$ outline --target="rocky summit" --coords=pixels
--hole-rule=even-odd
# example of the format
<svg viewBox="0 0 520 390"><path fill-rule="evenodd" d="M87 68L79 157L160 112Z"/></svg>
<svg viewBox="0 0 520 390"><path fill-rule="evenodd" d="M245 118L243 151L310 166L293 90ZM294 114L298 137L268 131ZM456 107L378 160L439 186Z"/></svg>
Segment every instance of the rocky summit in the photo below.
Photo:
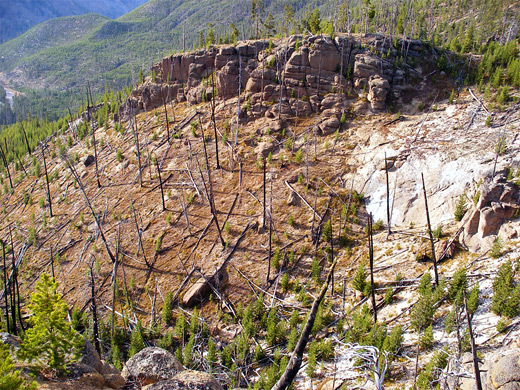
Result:
<svg viewBox="0 0 520 390"><path fill-rule="evenodd" d="M44 308L42 295L29 293L44 291L63 318L48 321L83 334L82 349L68 339L67 353L53 350L66 363L39 366L38 386L48 389L246 389L445 388L513 389L519 382L518 348L520 299L518 283L520 184L518 89L480 86L470 83L485 58L438 48L422 41L384 34L304 34L215 45L162 58L125 97L106 94L103 102L89 102L85 111L64 121L35 149L28 136L23 138L29 152L4 161L2 201L4 218L0 222L6 282L1 304L10 332L19 334L22 324L40 330L32 337L1 336L16 367L28 370L46 359L33 357L36 342L29 342L47 330L30 323Z"/></svg>

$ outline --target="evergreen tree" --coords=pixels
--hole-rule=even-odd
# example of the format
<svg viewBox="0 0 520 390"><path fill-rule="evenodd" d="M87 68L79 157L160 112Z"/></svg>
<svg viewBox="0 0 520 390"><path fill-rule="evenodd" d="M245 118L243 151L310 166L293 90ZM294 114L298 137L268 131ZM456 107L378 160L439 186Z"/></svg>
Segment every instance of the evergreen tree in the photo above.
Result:
<svg viewBox="0 0 520 390"><path fill-rule="evenodd" d="M44 273L36 286L36 290L31 296L31 302L28 307L31 315L27 321L33 326L27 330L17 355L30 363L34 362L37 369L51 368L59 374L66 373L68 365L76 361L79 357L82 346L84 342L83 337L76 332L67 320L67 307L61 295L57 293L58 283L52 278Z"/></svg>
<svg viewBox="0 0 520 390"><path fill-rule="evenodd" d="M502 315L511 318L518 314L520 301L520 286L515 285L513 275L513 271L511 261L506 261L499 269L496 277L493 283L493 293L492 302L490 308L495 314Z"/></svg>
<svg viewBox="0 0 520 390"><path fill-rule="evenodd" d="M0 341L0 390L36 390L37 386L35 382L29 381L23 378L19 370L15 369L14 363L9 351L9 347Z"/></svg>
<svg viewBox="0 0 520 390"><path fill-rule="evenodd" d="M173 317L173 315L171 303L172 299L172 293L170 292L169 291L165 298L162 308L161 314L161 318L164 324L168 324L172 321Z"/></svg>

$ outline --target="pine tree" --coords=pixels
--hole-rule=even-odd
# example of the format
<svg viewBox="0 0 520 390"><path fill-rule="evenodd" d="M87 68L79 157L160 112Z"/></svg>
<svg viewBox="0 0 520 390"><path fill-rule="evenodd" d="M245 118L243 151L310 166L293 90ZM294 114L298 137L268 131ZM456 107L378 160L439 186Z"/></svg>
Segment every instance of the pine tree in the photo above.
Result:
<svg viewBox="0 0 520 390"><path fill-rule="evenodd" d="M164 324L168 324L172 321L173 317L173 315L171 303L172 299L172 293L170 292L169 291L165 298L162 308L161 314L161 318Z"/></svg>
<svg viewBox="0 0 520 390"><path fill-rule="evenodd" d="M36 390L37 386L35 382L29 381L23 378L19 370L15 369L14 363L9 351L9 347L0 341L0 390Z"/></svg>
<svg viewBox="0 0 520 390"><path fill-rule="evenodd" d="M517 315L519 311L520 297L520 286L515 285L513 277L513 271L511 261L506 261L499 269L496 277L493 283L493 293L492 302L490 308L495 314L502 315L511 318Z"/></svg>
<svg viewBox="0 0 520 390"><path fill-rule="evenodd" d="M131 357L140 351L145 348L144 340L143 335L143 330L141 325L139 321L137 325L134 329L131 334L130 341L130 346L128 352L128 356Z"/></svg>
<svg viewBox="0 0 520 390"><path fill-rule="evenodd" d="M35 362L35 367L40 370L47 368L55 370L59 374L67 373L67 366L78 359L84 342L83 337L76 332L67 320L67 307L61 295L57 293L58 283L52 278L44 273L36 286L36 290L31 296L31 302L28 307L31 315L27 321L33 326L27 330L17 355L30 363Z"/></svg>

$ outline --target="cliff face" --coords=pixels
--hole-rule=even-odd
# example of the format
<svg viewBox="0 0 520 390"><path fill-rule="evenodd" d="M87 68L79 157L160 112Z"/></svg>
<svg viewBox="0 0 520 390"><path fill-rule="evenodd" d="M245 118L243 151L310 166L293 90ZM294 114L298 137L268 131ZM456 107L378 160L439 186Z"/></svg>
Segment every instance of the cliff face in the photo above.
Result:
<svg viewBox="0 0 520 390"><path fill-rule="evenodd" d="M247 104L247 116L253 117L285 117L307 115L322 111L326 116L340 118L347 108L347 100L365 96L373 111L385 110L388 105L398 106L407 91L418 87L423 71L406 64L431 64L427 50L421 42L401 39L392 42L388 37L376 36L362 38L358 37L339 36L334 38L315 36L292 36L287 39L272 41L263 40L241 42L235 46L212 47L194 52L168 56L151 68L156 79L147 78L146 82L133 91L130 98L122 108L123 115L152 109L172 100L179 102L186 101L196 104L211 100L214 92L219 99L228 99L238 96L239 90L242 98Z"/></svg>

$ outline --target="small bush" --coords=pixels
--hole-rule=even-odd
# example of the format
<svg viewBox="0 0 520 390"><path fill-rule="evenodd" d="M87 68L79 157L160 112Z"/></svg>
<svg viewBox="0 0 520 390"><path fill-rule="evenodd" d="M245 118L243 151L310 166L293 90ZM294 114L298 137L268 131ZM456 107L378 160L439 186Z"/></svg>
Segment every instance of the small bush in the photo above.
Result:
<svg viewBox="0 0 520 390"><path fill-rule="evenodd" d="M501 239L498 236L493 242L493 244L490 250L490 257L494 258L494 259L498 258L502 256L502 251L503 247Z"/></svg>
<svg viewBox="0 0 520 390"><path fill-rule="evenodd" d="M513 276L513 270L511 261L506 261L499 269L496 277L493 283L493 293L492 302L490 307L491 311L498 315L501 315L510 318L515 317L519 313L520 295L520 286L515 284Z"/></svg>
<svg viewBox="0 0 520 390"><path fill-rule="evenodd" d="M465 193L461 195L460 196L456 205L456 209L454 215L456 221L461 221L467 211L467 198Z"/></svg>

